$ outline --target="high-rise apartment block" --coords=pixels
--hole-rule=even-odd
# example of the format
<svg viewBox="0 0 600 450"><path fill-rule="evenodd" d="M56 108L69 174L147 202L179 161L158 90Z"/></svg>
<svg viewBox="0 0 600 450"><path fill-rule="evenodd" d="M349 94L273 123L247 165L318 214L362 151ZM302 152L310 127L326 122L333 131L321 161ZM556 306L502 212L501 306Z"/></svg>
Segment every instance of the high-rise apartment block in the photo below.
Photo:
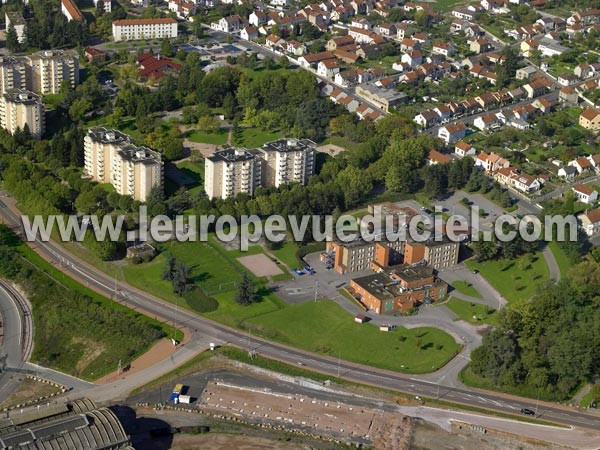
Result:
<svg viewBox="0 0 600 450"><path fill-rule="evenodd" d="M282 184L292 182L306 184L310 176L314 174L315 154L316 143L307 139L282 139L265 144L262 148L249 150L237 148L229 148L215 152L206 159L205 172L205 190L209 198L229 198L241 193L253 195L256 188L273 186L278 187Z"/></svg>
<svg viewBox="0 0 600 450"><path fill-rule="evenodd" d="M56 94L60 92L63 82L69 82L70 86L74 88L79 82L79 65L77 53L71 51L53 50L45 50L25 57L28 71L27 77L28 89L44 95L49 94Z"/></svg>
<svg viewBox="0 0 600 450"><path fill-rule="evenodd" d="M307 183L309 177L314 173L315 153L316 143L307 139L281 139L266 144L258 149L260 156L264 161L262 169L262 181L264 186L273 186L278 187L282 184L292 182L303 184Z"/></svg>
<svg viewBox="0 0 600 450"><path fill-rule="evenodd" d="M11 89L27 89L27 76L26 65L23 59L7 56L0 57L0 93L4 93Z"/></svg>
<svg viewBox="0 0 600 450"><path fill-rule="evenodd" d="M136 200L146 201L152 188L163 186L163 162L161 154L148 148L134 145L129 136L116 130L108 130L102 127L94 127L89 129L84 141L84 176L101 183L111 183L119 194L131 196Z"/></svg>
<svg viewBox="0 0 600 450"><path fill-rule="evenodd" d="M63 82L67 81L73 89L79 82L79 66L77 54L73 51L49 50L35 53L31 55L22 57L0 57L0 94L10 89L26 89L42 95L59 93Z"/></svg>
<svg viewBox="0 0 600 450"><path fill-rule="evenodd" d="M260 162L254 153L242 148L230 148L218 151L206 158L205 169L205 191L210 199L217 198L229 198L241 193L253 195L255 188L260 185Z"/></svg>
<svg viewBox="0 0 600 450"><path fill-rule="evenodd" d="M0 125L13 135L18 130L23 130L28 129L34 139L41 139L44 132L45 120L43 104L39 96L29 91L20 89L10 89L2 94L2 98L0 102Z"/></svg>

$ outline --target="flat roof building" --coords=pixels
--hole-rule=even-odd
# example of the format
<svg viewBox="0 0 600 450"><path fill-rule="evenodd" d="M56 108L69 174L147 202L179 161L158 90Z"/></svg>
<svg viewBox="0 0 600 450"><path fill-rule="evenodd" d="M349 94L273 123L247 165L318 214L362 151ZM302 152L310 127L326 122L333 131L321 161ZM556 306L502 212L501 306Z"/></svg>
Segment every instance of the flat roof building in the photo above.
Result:
<svg viewBox="0 0 600 450"><path fill-rule="evenodd" d="M378 314L408 313L414 308L424 303L432 303L443 299L447 293L448 284L436 277L434 269L430 266L424 264L410 265L405 264L390 267L377 273L353 279L350 282L351 293L366 307Z"/></svg>
<svg viewBox="0 0 600 450"><path fill-rule="evenodd" d="M112 32L114 41L130 40L151 39L176 38L178 35L177 21L172 18L159 18L155 19L133 19L119 20L112 23Z"/></svg>
<svg viewBox="0 0 600 450"><path fill-rule="evenodd" d="M41 98L32 92L21 89L8 89L2 96L0 103L0 125L13 135L18 130L28 129L34 139L41 139L45 129L45 118L44 107Z"/></svg>
<svg viewBox="0 0 600 450"><path fill-rule="evenodd" d="M316 144L312 141L308 139L296 139L288 138L270 142L257 150L258 154L264 160L262 171L262 185L279 187L282 184L290 182L300 183L304 185L308 182L308 178L314 174Z"/></svg>
<svg viewBox="0 0 600 450"><path fill-rule="evenodd" d="M228 148L216 152L206 158L205 167L205 179L204 184L206 193L210 199L217 198L225 199L236 195L240 193L244 193L251 196L260 184L261 170L261 163L260 158L253 153L244 148Z"/></svg>
<svg viewBox="0 0 600 450"><path fill-rule="evenodd" d="M130 196L135 200L146 201L153 187L163 188L163 161L160 153L145 147L133 145L129 136L116 130L108 130L102 127L94 127L89 129L84 139L84 175L94 181L113 184L118 194Z"/></svg>

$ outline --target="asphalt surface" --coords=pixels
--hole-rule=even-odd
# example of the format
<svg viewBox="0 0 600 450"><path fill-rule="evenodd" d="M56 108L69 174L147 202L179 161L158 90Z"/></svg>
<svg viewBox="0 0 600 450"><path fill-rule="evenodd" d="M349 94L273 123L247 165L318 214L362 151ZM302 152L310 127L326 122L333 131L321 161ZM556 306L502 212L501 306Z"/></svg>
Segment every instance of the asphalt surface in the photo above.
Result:
<svg viewBox="0 0 600 450"><path fill-rule="evenodd" d="M192 333L192 339L205 339L209 335L216 343L232 345L247 350L253 350L258 354L294 365L300 364L309 369L357 382L405 392L413 395L440 399L507 413L518 414L522 408L528 408L538 412L538 418L558 423L596 430L600 429L600 416L541 402L535 402L522 398L473 389L447 388L435 383L424 381L414 376L377 369L295 349L279 344L270 342L222 325L186 310L179 309L175 306L123 283L117 283L117 300L133 309L142 309L146 314L158 316L171 322L176 326L188 328ZM63 271L83 281L90 287L111 297L115 294L114 280L97 269L72 255L53 242L42 242L38 240L35 244L35 251L58 262L62 267ZM14 226L17 230L21 229L20 217L6 205L5 201L0 201L0 215L7 224ZM111 399L108 391L106 400Z"/></svg>
<svg viewBox="0 0 600 450"><path fill-rule="evenodd" d="M0 349L0 402L6 400L18 386L18 376L15 376L23 367L30 356L32 349L32 323L31 312L26 301L6 282L0 280L0 312L3 324L3 340Z"/></svg>

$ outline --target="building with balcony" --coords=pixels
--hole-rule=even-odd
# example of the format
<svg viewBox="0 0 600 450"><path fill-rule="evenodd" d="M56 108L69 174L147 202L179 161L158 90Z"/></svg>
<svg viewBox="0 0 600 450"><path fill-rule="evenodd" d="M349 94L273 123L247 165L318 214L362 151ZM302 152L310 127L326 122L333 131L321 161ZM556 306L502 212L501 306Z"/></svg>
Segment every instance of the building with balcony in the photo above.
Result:
<svg viewBox="0 0 600 450"><path fill-rule="evenodd" d="M148 148L134 145L129 136L116 130L108 130L102 127L94 127L89 129L84 141L84 176L100 183L109 183L114 186L117 193L129 196L136 200L146 201L153 187L162 187L164 178L163 171L164 164L160 153Z"/></svg>
<svg viewBox="0 0 600 450"><path fill-rule="evenodd" d="M0 103L0 125L13 135L18 130L23 130L28 129L34 139L41 139L45 128L45 117L43 104L39 96L29 91L21 89L8 89L2 96Z"/></svg>
<svg viewBox="0 0 600 450"><path fill-rule="evenodd" d="M292 182L304 185L308 182L308 178L314 174L315 163L316 145L314 142L308 139L295 139L287 138L267 143L261 148L257 149L257 153L262 160L262 186L273 186L278 187L282 184Z"/></svg>
<svg viewBox="0 0 600 450"><path fill-rule="evenodd" d="M210 199L219 198L225 199L236 195L240 193L244 193L248 195L253 195L256 187L260 186L261 168L261 160L257 155L244 148L229 148L215 152L206 158L205 167L205 179L204 184L207 195Z"/></svg>
<svg viewBox="0 0 600 450"><path fill-rule="evenodd" d="M26 76L28 89L44 95L60 93L63 82L68 81L73 89L79 82L79 66L78 57L75 51L51 50L45 50L33 54L24 58L27 71Z"/></svg>
<svg viewBox="0 0 600 450"><path fill-rule="evenodd" d="M0 57L0 95L12 89L23 89L27 87L27 76L26 65L22 59L13 57L3 56L5 57Z"/></svg>

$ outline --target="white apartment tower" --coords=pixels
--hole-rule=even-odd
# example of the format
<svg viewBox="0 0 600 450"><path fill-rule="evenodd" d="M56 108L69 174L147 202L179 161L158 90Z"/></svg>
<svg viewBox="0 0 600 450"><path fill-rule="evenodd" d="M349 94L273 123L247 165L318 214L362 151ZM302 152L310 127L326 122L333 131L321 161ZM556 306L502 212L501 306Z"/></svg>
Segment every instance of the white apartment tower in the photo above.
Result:
<svg viewBox="0 0 600 450"><path fill-rule="evenodd" d="M146 201L152 187L163 187L163 163L161 154L146 147L139 147L131 143L129 136L116 130L108 130L102 127L94 127L89 129L84 141L84 176L101 183L111 183L119 194L130 196L136 200Z"/></svg>
<svg viewBox="0 0 600 450"><path fill-rule="evenodd" d="M258 158L254 154L243 148L230 148L218 151L206 158L205 171L205 191L210 199L219 198L223 199L235 196L240 193L245 193L249 195L253 195L255 188L260 185L260 174L261 164Z"/></svg>
<svg viewBox="0 0 600 450"><path fill-rule="evenodd" d="M257 150L260 156L264 161L262 169L262 185L266 187L271 186L279 187L282 184L292 182L304 185L308 182L308 178L314 174L316 144L312 141L308 139L289 139L281 139L266 144Z"/></svg>
<svg viewBox="0 0 600 450"><path fill-rule="evenodd" d="M43 104L39 96L29 91L20 89L8 89L2 96L0 103L0 125L13 135L18 130L23 130L27 127L34 139L41 139L44 132L45 122L44 109Z"/></svg>
<svg viewBox="0 0 600 450"><path fill-rule="evenodd" d="M25 61L27 69L27 83L28 89L41 94L58 94L64 81L68 81L73 89L79 82L79 64L77 55L74 51L51 50L45 50L25 57Z"/></svg>

